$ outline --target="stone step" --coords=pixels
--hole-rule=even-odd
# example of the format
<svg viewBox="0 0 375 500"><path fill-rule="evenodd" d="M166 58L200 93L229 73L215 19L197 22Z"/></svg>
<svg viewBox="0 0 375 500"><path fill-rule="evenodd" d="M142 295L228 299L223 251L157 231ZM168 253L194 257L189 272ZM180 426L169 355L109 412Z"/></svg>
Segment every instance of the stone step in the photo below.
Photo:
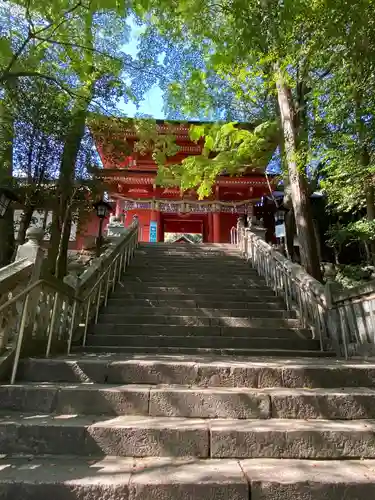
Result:
<svg viewBox="0 0 375 500"><path fill-rule="evenodd" d="M203 263L196 265L193 260L192 265L185 265L178 263L171 265L171 263L159 266L153 265L147 265L140 263L133 262L128 268L127 272L132 273L144 273L148 271L154 274L168 275L172 275L182 276L190 273L212 275L221 271L231 272L235 276L250 276L254 278L259 277L254 269L248 266L239 266L215 265L207 263Z"/></svg>
<svg viewBox="0 0 375 500"><path fill-rule="evenodd" d="M178 264L172 267L171 265L166 265L162 267L154 267L141 265L137 266L134 262L127 270L127 274L146 273L151 273L163 276L173 276L180 277L192 273L195 275L210 275L224 271L233 273L234 277L246 276L260 279L255 270L249 267L234 268L229 266L212 266L205 264L197 265L193 262L191 266L182 266Z"/></svg>
<svg viewBox="0 0 375 500"><path fill-rule="evenodd" d="M228 498L235 500L249 500L249 483L238 462L231 460L209 460L158 458L139 459L115 457L87 458L73 458L53 456L49 457L7 458L0 461L2 473L0 477L0 495L3 500L38 500L42 498L60 500L155 500L155 498L162 500L175 499L214 500Z"/></svg>
<svg viewBox="0 0 375 500"><path fill-rule="evenodd" d="M136 257L131 263L131 267L135 267L166 268L170 268L187 267L192 268L196 267L201 268L205 265L209 267L235 268L239 270L244 269L253 270L249 262L243 259L235 257L228 257L218 256L214 258L210 257L210 258L205 257L199 256L183 257L177 256L154 257L156 256L142 258Z"/></svg>
<svg viewBox="0 0 375 500"><path fill-rule="evenodd" d="M121 314L122 317L129 316L145 316L149 317L162 316L164 317L169 315L176 316L186 316L200 318L217 318L228 317L249 319L260 318L296 318L296 311L286 311L279 307L278 309L264 306L264 309L259 309L259 303L255 304L253 309L210 309L206 308L204 309L190 308L180 309L172 307L153 307L149 305L137 307L138 306L125 308L121 305L112 305L110 298L108 304L99 317L101 319L108 318L110 323L111 316Z"/></svg>
<svg viewBox="0 0 375 500"><path fill-rule="evenodd" d="M199 263L192 259L191 263L184 261L171 261L167 258L165 261L156 261L154 258L151 262L136 260L131 263L130 269L135 270L143 270L148 269L154 272L162 272L167 271L174 272L181 274L187 271L193 270L197 272L204 271L213 271L222 269L240 273L248 271L255 275L256 274L255 270L251 268L249 264L240 262L236 263L220 262L220 258L217 262L205 262L204 260Z"/></svg>
<svg viewBox="0 0 375 500"><path fill-rule="evenodd" d="M0 415L0 448L3 454L47 454L89 456L111 455L141 457L173 456L180 457L187 456L203 458L251 458L336 459L341 458L366 459L375 457L375 420L299 420L277 419L261 420L213 419L197 419L193 418L125 416L116 417L63 415L42 415L34 413Z"/></svg>
<svg viewBox="0 0 375 500"><path fill-rule="evenodd" d="M155 271L162 271L171 270L178 273L181 269L192 270L196 269L201 270L228 269L232 269L236 272L240 273L245 272L249 272L256 276L256 270L252 267L250 263L240 259L231 260L227 258L220 257L213 259L202 258L198 256L199 257L185 258L176 258L172 257L143 259L136 258L130 262L129 269L151 269Z"/></svg>
<svg viewBox="0 0 375 500"><path fill-rule="evenodd" d="M147 283L133 282L129 283L127 279L122 282L122 286L117 290L126 293L140 293L161 294L165 293L172 294L178 293L208 295L213 294L217 294L218 288L208 284L199 286L187 286L182 288L181 286L155 286L155 284L148 285ZM245 287L239 287L235 284L227 288L220 288L220 293L227 295L235 293L238 294L246 294L250 292L259 290L262 291L270 291L270 288L261 283L254 283Z"/></svg>
<svg viewBox="0 0 375 500"><path fill-rule="evenodd" d="M283 358L288 357L292 358L307 357L333 357L336 355L332 352L323 352L316 350L306 350L308 349L299 350L295 349L289 350L285 348L279 349L273 347L265 349L245 348L230 348L174 347L167 346L159 347L129 346L89 345L83 348L78 346L74 350L75 353L101 354L109 355L114 354L124 354L128 355L135 354L144 355L152 354L171 355L190 356L199 355L204 356L208 355L213 357L217 356L258 357L266 357L270 356Z"/></svg>
<svg viewBox="0 0 375 500"><path fill-rule="evenodd" d="M195 256L195 258L201 257L204 258L212 258L217 257L221 258L225 260L229 258L236 258L241 261L242 256L241 252L237 248L225 249L206 250L198 249L193 250L189 249L173 249L164 249L160 251L156 250L152 251L144 249L136 249L136 257L150 258L154 258L160 256L177 256L188 257Z"/></svg>
<svg viewBox="0 0 375 500"><path fill-rule="evenodd" d="M113 298L136 299L163 300L167 301L172 300L200 300L209 301L207 300L216 301L227 300L231 302L246 302L253 297L260 298L274 298L275 294L272 290L268 289L261 290L257 289L251 289L245 294L237 293L233 291L228 294L223 293L217 289L216 294L190 293L182 293L184 292L176 293L158 293L126 292L121 289L117 289L112 295Z"/></svg>
<svg viewBox="0 0 375 500"><path fill-rule="evenodd" d="M224 262L245 262L245 260L240 252L236 251L228 252L229 251L203 252L200 251L196 252L177 251L157 252L145 252L141 250L135 252L135 259L145 260L151 262L158 259L185 260L197 259L206 260L221 260Z"/></svg>
<svg viewBox="0 0 375 500"><path fill-rule="evenodd" d="M242 264L246 264L246 259L243 258L241 254L237 253L220 252L212 253L203 253L199 252L188 253L174 252L162 253L158 252L152 253L144 253L136 252L134 260L136 261L140 261L152 264L153 262L166 261L176 262L174 261L189 262L195 260L199 262L203 261L212 262L217 262L221 261L225 264L229 264L236 263L240 265Z"/></svg>
<svg viewBox="0 0 375 500"><path fill-rule="evenodd" d="M138 252L145 251L150 253L160 251L171 251L194 252L223 252L239 252L238 248L230 243L209 243L189 245L185 245L170 243L161 242L157 244L153 243L142 242L137 249Z"/></svg>
<svg viewBox="0 0 375 500"><path fill-rule="evenodd" d="M125 331L132 328L123 328L137 325L150 325L150 329L155 327L155 325L170 325L202 327L222 327L219 334L224 335L228 334L249 336L252 333L247 329L278 329L278 332L272 331L273 334L290 336L290 331L282 329L297 329L301 328L301 324L300 320L280 317L275 318L271 317L257 318L225 316L216 317L196 316L193 311L190 315L148 315L147 310L143 310L142 315L131 315L119 308L116 314L107 313L105 308L99 317L99 325L104 324L111 328L111 333L113 333L112 327L115 326L115 331L121 328ZM215 334L218 329L215 328ZM266 336L272 332L270 331Z"/></svg>
<svg viewBox="0 0 375 500"><path fill-rule="evenodd" d="M206 388L190 386L170 386L91 384L87 383L75 384L38 384L28 383L22 384L0 386L0 411L8 411L90 415L108 415L112 416L133 415L164 417L252 419L317 419L340 420L375 419L375 390L367 388L321 389L300 389L278 388L253 389L249 388Z"/></svg>
<svg viewBox="0 0 375 500"><path fill-rule="evenodd" d="M211 273L204 272L198 273L193 270L188 271L184 274L180 273L154 273L144 270L137 272L133 272L129 270L122 278L122 282L129 282L138 281L142 283L150 283L149 287L159 285L177 287L183 284L188 287L198 287L202 284L209 284L214 288L219 287L224 289L229 287L248 288L254 282L258 285L265 286L264 280L258 277L246 273L239 275L226 270L217 270Z"/></svg>
<svg viewBox="0 0 375 500"><path fill-rule="evenodd" d="M177 355L159 355L156 350L156 354L130 355L75 355L53 359L35 358L21 360L18 372L18 379L22 381L43 382L47 380L51 383L62 382L76 384L76 383L147 384L153 385L164 384L208 387L287 388L325 388L358 387L375 388L375 363L359 361L347 361L332 359L315 359L303 358L291 360L287 358L258 357L248 359L222 356L192 355L188 358Z"/></svg>
<svg viewBox="0 0 375 500"><path fill-rule="evenodd" d="M213 254L209 255L201 254L183 254L179 253L159 254L158 253L152 254L138 254L138 252L133 260L133 263L141 262L143 264L148 265L159 264L173 265L177 263L180 263L184 265L191 265L195 261L199 266L204 262L211 264L231 265L244 266L249 266L249 263L238 254Z"/></svg>
<svg viewBox="0 0 375 500"><path fill-rule="evenodd" d="M136 252L134 260L138 260L149 263L162 261L179 262L186 262L188 263L194 260L198 261L217 262L221 261L224 264L229 263L246 264L246 260L240 253L216 252L205 253L199 252L155 252L151 253L147 252L146 253Z"/></svg>
<svg viewBox="0 0 375 500"><path fill-rule="evenodd" d="M244 277L232 277L232 273L226 273L221 280L218 273L207 277L203 276L197 276L192 273L184 276L175 276L166 278L154 276L148 273L141 275L132 275L126 274L121 277L121 286L132 288L132 286L147 287L147 288L161 286L171 288L182 288L187 289L192 288L198 291L203 290L209 284L210 289L222 290L226 291L236 289L243 290L247 290L253 287L266 287L265 281L257 278L255 280Z"/></svg>
<svg viewBox="0 0 375 500"><path fill-rule="evenodd" d="M250 459L238 461L231 459L203 459L165 457L161 458L93 457L33 457L5 458L0 459L0 496L5 500L39 500L43 498L61 500L199 500L276 500L369 500L375 497L375 460L324 461L287 459Z"/></svg>
<svg viewBox="0 0 375 500"><path fill-rule="evenodd" d="M130 347L158 348L169 347L181 348L228 349L275 349L298 350L319 350L319 340L301 338L290 333L289 338L285 336L280 338L276 336L276 331L273 337L238 336L234 337L217 335L213 336L201 334L194 335L194 329L179 327L180 331L178 337L172 334L168 335L158 335L156 331L151 335L134 334L126 335L122 333L114 334L111 329L105 328L87 336L87 346ZM103 333L111 330L111 334ZM150 334L153 330L150 327ZM201 329L196 326L196 330Z"/></svg>
<svg viewBox="0 0 375 500"><path fill-rule="evenodd" d="M159 256L173 256L177 255L181 256L212 257L218 256L221 257L227 257L229 256L241 258L241 253L238 249L231 247L233 248L221 248L211 249L193 248L195 249L188 248L184 248L144 249L140 248L136 250L136 255L151 257Z"/></svg>
<svg viewBox="0 0 375 500"><path fill-rule="evenodd" d="M116 297L112 295L108 301L108 306L123 307L123 308L138 307L152 307L185 308L210 309L231 309L234 313L236 309L247 309L251 310L262 309L268 307L279 310L283 303L282 299L277 297L268 298L264 301L259 297L252 297L248 301L244 302L225 300L205 300L200 297L195 300L167 300L135 299L131 299Z"/></svg>
<svg viewBox="0 0 375 500"><path fill-rule="evenodd" d="M185 279L190 276L202 279L205 276L215 279L221 280L225 283L228 277L235 282L241 280L249 280L264 281L264 279L257 274L256 271L249 268L243 269L239 272L234 272L230 269L225 269L221 268L211 269L205 265L200 269L194 266L181 272L180 265L176 270L172 271L167 268L156 272L144 266L140 266L139 268L135 268L135 266L129 266L126 271L126 276L133 276L142 275L145 277L148 275L152 275L152 277L162 277L165 279Z"/></svg>
<svg viewBox="0 0 375 500"><path fill-rule="evenodd" d="M323 460L301 460L285 459L281 460L269 459L240 460L239 464L249 483L250 496L251 500L362 500L374 498L375 488L374 480L375 472L375 463L371 460Z"/></svg>

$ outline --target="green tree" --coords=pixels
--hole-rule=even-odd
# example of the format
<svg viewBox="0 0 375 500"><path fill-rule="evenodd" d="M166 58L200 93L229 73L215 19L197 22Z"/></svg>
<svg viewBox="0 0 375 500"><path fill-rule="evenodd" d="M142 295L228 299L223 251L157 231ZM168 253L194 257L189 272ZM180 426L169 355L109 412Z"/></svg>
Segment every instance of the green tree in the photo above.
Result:
<svg viewBox="0 0 375 500"><path fill-rule="evenodd" d="M3 48L0 55L0 88L22 86L24 99L33 91L33 81L50 83L51 95L48 103L53 102L52 94L56 94L55 110L64 111L49 132L48 142L53 142L53 136L59 135L61 148L59 166L54 175L56 182L55 198L59 204L54 211L49 259L51 271L59 277L64 275L71 219L77 193L82 192L77 186L77 166L79 157L85 157L83 144L87 129L86 125L88 112L100 110L110 114L119 98L136 99L142 94L138 85L138 96L134 96L127 78L122 76L124 71L132 71L137 76L143 69L122 51L130 30L127 24L128 6L121 2L111 1L59 0L51 4L36 0L16 0L1 6L0 17L4 26L0 42ZM0 125L5 139L2 143L4 153L0 169L6 182L11 182L13 171L9 162L5 157L12 159L12 149L15 138L10 111L14 105L5 94L1 104L7 108L1 116L7 117ZM3 264L7 263L12 252L8 252ZM20 96L15 92L12 97L19 102ZM4 233L0 238L3 246L6 238ZM12 228L14 222L10 219L8 226Z"/></svg>
<svg viewBox="0 0 375 500"><path fill-rule="evenodd" d="M53 195L54 187L54 181L58 174L64 130L67 124L68 106L69 101L66 95L61 95L56 86L44 80L32 80L24 78L19 81L17 91L12 97L12 105L15 118L15 127L13 140L15 185L23 210L16 240L18 244L23 244L25 240L25 233L31 221L35 209L53 209L53 201L57 198Z"/></svg>
<svg viewBox="0 0 375 500"><path fill-rule="evenodd" d="M18 85L22 79L28 78L41 79L52 82L74 99L84 101L87 96L80 92L79 81L88 82L92 77L92 68L88 70L87 61L101 59L103 68L105 59L107 67L106 75L118 75L123 61L108 42L109 25L111 25L111 35L116 45L119 40L114 36L118 27L118 9L117 2L109 2L74 0L60 0L51 3L35 0L17 0L1 4L0 11L1 32L0 41L0 137L1 141L0 166L0 181L4 184L12 184L13 172L13 158L14 118L12 96L17 95ZM0 266L9 263L14 248L13 223L13 213L10 209L0 224L0 237L1 245ZM91 18L95 15L95 33L97 40L95 44L82 44L82 29L87 18ZM121 17L121 28L123 32L124 21ZM103 22L106 16L107 29ZM121 9L121 13L125 14L127 10Z"/></svg>
<svg viewBox="0 0 375 500"><path fill-rule="evenodd" d="M157 3L150 0L144 0L142 14L156 24L161 33L179 39L189 39L204 46L207 68L232 74L234 68L238 79L254 78L263 83L266 89L275 89L279 107L279 115L284 137L284 153L288 171L292 200L300 243L302 261L308 271L320 280L320 268L316 245L305 173L307 154L306 126L307 110L305 105L309 70L315 69L309 56L309 52L316 38L315 32L321 19L318 2L308 2L304 0L279 2L270 0L256 1L238 0L234 2L224 1L219 4L206 3L203 7L197 0L189 0Z"/></svg>
<svg viewBox="0 0 375 500"><path fill-rule="evenodd" d="M0 102L0 185L10 187L13 182L12 178L13 170L13 148L14 122L15 118L10 105L10 87L8 85ZM11 260L14 250L13 210L10 209L0 221L0 267L7 265Z"/></svg>

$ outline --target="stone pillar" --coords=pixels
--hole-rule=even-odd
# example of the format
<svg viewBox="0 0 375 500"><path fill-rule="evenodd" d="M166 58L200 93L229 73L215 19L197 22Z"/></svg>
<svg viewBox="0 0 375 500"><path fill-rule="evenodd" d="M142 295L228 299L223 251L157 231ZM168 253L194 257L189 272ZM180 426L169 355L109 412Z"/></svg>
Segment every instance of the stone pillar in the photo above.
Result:
<svg viewBox="0 0 375 500"><path fill-rule="evenodd" d="M45 253L41 246L44 236L44 231L42 228L34 227L29 227L26 232L26 243L18 247L15 260L18 261L25 258L34 263L32 273L30 278L29 285L39 280L42 276ZM16 356L19 356L21 351L21 347L27 352L28 348L27 346L29 342L35 342L35 338L32 338L32 333L34 330L34 323L38 310L38 305L40 298L41 288L35 288L30 292L27 310L28 314L28 324L26 327L23 346L17 344ZM15 369L16 365L14 365L12 376L13 381L15 377ZM40 331L36 331L36 338L40 335ZM41 324L41 328L44 332L45 326ZM20 309L19 313L21 318L22 311ZM22 309L26 306L22 305Z"/></svg>

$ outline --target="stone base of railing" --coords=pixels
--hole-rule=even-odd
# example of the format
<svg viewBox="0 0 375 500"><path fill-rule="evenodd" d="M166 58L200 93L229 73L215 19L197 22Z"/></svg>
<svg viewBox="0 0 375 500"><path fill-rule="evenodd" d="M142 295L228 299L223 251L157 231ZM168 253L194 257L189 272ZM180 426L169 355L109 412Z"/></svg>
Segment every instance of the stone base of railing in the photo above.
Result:
<svg viewBox="0 0 375 500"><path fill-rule="evenodd" d="M365 343L359 344L355 343L352 343L348 344L348 353L349 357L360 356L358 357L365 358L371 358L375 357L375 344L371 343Z"/></svg>
<svg viewBox="0 0 375 500"><path fill-rule="evenodd" d="M14 348L8 348L10 349L5 349L3 353L0 356L0 381L1 381L5 380L8 376L11 370L14 360L14 356L15 352Z"/></svg>

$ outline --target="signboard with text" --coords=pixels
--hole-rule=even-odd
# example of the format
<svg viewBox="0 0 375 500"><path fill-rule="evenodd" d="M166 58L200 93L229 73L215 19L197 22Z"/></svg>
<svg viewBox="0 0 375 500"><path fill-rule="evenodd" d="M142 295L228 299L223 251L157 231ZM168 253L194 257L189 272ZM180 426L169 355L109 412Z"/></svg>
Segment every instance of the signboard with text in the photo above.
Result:
<svg viewBox="0 0 375 500"><path fill-rule="evenodd" d="M152 221L150 222L149 233L149 241L152 242L157 242L157 223L156 221Z"/></svg>

